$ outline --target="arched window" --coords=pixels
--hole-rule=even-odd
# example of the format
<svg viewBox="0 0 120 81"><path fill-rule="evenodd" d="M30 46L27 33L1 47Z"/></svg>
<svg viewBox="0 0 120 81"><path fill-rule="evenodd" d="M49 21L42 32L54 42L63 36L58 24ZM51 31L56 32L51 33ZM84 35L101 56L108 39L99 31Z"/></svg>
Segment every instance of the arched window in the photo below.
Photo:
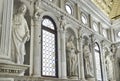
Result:
<svg viewBox="0 0 120 81"><path fill-rule="evenodd" d="M57 33L56 26L54 22L50 17L46 16L42 18L44 19L43 20L41 25L42 27L42 33L41 31L42 35L42 40L41 38L42 46L41 45L42 52L41 50L42 54L42 62L41 60L42 64L41 62L42 66L42 69L41 67L42 71L42 76L48 76L57 77L57 64L58 66L57 61Z"/></svg>
<svg viewBox="0 0 120 81"><path fill-rule="evenodd" d="M97 81L103 81L102 78L102 67L101 60L100 49L98 43L95 43L95 49L94 47L95 57L95 63L96 71L96 75Z"/></svg>

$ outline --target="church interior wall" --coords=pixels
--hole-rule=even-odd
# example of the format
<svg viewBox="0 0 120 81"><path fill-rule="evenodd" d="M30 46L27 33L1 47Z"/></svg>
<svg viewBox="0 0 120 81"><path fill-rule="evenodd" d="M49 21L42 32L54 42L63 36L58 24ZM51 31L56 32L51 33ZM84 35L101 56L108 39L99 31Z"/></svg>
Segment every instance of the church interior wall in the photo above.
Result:
<svg viewBox="0 0 120 81"><path fill-rule="evenodd" d="M0 51L1 51L0 56L0 65L1 69L0 70L0 74L4 79L6 74L7 76L6 77L11 77L15 79L15 81L22 81L22 79L26 80L30 75L32 81L33 81L37 80L33 78L41 78L40 79L40 81L42 81L42 76L44 81L48 79L49 78L53 81L65 79L65 81L69 80L72 81L76 80L81 81L79 80L86 81L98 81L99 78L100 80L101 81L119 81L119 77L120 73L116 72L120 70L118 59L116 61L116 54L119 55L119 52L116 53L116 49L119 50L118 46L119 42L119 36L118 38L117 34L119 31L119 26L120 24L114 25L114 21L113 24L97 7L90 2L92 1L82 0L51 0L53 1L47 0L3 0L5 9L1 7L3 10L3 19L1 18L2 16L0 16L2 22L0 27L1 32L0 43L1 41L0 48L1 46ZM55 64L57 61L56 67L57 67L55 75L55 79L51 78L52 77L44 78L47 76L43 76L43 70L42 65L43 67L42 60L43 56L42 52L43 46L43 30L50 30L50 32L58 32L54 34L56 38L55 43L56 47L54 48L57 55L57 59L55 59ZM27 35L29 31L30 39L28 35L28 41L26 36L26 40L19 49L23 48L25 45L25 49L19 50L22 52L25 50L26 54L21 55L21 61L19 56L14 57L12 52L17 51L18 47L13 47L11 46L19 40L14 40L14 30L15 32L14 26L19 27L19 22L17 21L19 21L23 22L20 25L23 24L27 24L28 29L27 33ZM46 16L47 19L47 17L51 19L54 23L55 29L51 30L52 29L44 29L42 24ZM100 67L101 76L100 73L101 79L97 74L97 70L96 63L99 62L95 60L95 49L96 51L95 45L97 42L99 49L99 56ZM26 6L26 11L20 19L15 16L19 16L20 13L18 12L21 7L22 3L22 6ZM74 57L74 61L70 58L70 54ZM112 49L111 45L115 45L117 48L113 47ZM67 11L68 7L72 10L71 11ZM16 17L16 21L13 22L14 18L14 16ZM89 54L87 59L85 55ZM19 46L20 42L16 45ZM24 34L23 29L22 34L23 35ZM20 78L22 75L24 78ZM18 76L15 78L16 74ZM13 60L18 59L15 61ZM19 34L18 30L17 31ZM115 64L115 69L114 67ZM117 74L116 76L114 75Z"/></svg>

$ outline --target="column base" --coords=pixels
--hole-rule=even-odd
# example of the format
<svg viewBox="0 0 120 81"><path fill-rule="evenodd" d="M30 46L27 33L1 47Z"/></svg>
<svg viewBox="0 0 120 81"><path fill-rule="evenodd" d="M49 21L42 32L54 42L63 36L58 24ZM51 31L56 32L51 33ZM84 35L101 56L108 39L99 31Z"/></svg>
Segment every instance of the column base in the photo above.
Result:
<svg viewBox="0 0 120 81"><path fill-rule="evenodd" d="M78 77L76 76L71 76L70 79L77 80L78 80Z"/></svg>
<svg viewBox="0 0 120 81"><path fill-rule="evenodd" d="M87 78L87 81L95 81L95 78Z"/></svg>
<svg viewBox="0 0 120 81"><path fill-rule="evenodd" d="M36 77L41 77L41 75L39 74L34 74L31 76Z"/></svg>
<svg viewBox="0 0 120 81"><path fill-rule="evenodd" d="M67 79L67 77L66 76L62 76L61 79Z"/></svg>
<svg viewBox="0 0 120 81"><path fill-rule="evenodd" d="M113 81L117 81L115 80L110 80Z"/></svg>

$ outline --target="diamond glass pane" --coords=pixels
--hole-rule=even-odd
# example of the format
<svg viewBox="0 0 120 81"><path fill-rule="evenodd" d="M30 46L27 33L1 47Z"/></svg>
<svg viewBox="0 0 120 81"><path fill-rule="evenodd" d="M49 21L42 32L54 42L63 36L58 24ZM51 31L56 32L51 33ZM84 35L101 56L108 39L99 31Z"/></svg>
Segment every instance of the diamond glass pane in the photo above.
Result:
<svg viewBox="0 0 120 81"><path fill-rule="evenodd" d="M55 34L53 34L47 31L43 30L42 29L43 36L43 40L42 45L43 43L42 47L43 45L42 50L42 67L43 71L42 69L42 75L51 76L55 76L56 74L55 65L56 67L55 62Z"/></svg>
<svg viewBox="0 0 120 81"><path fill-rule="evenodd" d="M52 20L50 20L46 18L46 19L43 20L42 25L49 28L54 30L54 26L52 22L50 21Z"/></svg>
<svg viewBox="0 0 120 81"><path fill-rule="evenodd" d="M95 55L96 67L96 73L97 79L98 81L102 81L102 78L101 73L102 75L101 71L101 67L100 64L101 66L100 61L100 56L98 51L100 50L97 50L98 48L97 44L95 50Z"/></svg>

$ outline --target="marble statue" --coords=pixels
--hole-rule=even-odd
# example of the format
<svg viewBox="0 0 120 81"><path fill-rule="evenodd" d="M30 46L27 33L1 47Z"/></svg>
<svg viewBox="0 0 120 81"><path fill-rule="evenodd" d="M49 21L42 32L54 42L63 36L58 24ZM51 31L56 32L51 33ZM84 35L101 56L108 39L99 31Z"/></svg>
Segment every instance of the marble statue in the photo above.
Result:
<svg viewBox="0 0 120 81"><path fill-rule="evenodd" d="M105 58L105 62L106 68L107 78L108 80L112 80L113 78L113 68L112 59L113 57L111 52L110 49L106 49L105 52L105 56L106 54Z"/></svg>
<svg viewBox="0 0 120 81"><path fill-rule="evenodd" d="M14 15L13 19L12 34L12 41L13 39L12 44L12 59L15 63L19 64L23 64L24 62L24 55L26 54L25 49L25 45L26 41L28 41L30 37L29 35L29 31L27 22L25 18L24 17L25 14L27 9L26 5L22 4L21 5L18 10L16 14Z"/></svg>
<svg viewBox="0 0 120 81"><path fill-rule="evenodd" d="M74 37L75 36L71 35L68 40L67 45L67 54L68 58L67 63L68 67L67 65L68 69L68 73L70 73L67 75L72 76L76 76L77 74L77 57L76 48L73 41L74 41Z"/></svg>
<svg viewBox="0 0 120 81"><path fill-rule="evenodd" d="M88 41L87 40L83 47L84 58L85 64L85 68L86 74L85 72L86 76L87 77L91 77L93 74L92 70L93 72L92 63L92 55L90 50Z"/></svg>
<svg viewBox="0 0 120 81"><path fill-rule="evenodd" d="M61 16L59 20L60 22L60 28L63 30L65 30L65 26L67 23L65 17L66 16Z"/></svg>
<svg viewBox="0 0 120 81"><path fill-rule="evenodd" d="M110 48L111 48L111 52L113 56L114 59L116 56L117 48L115 44L112 44Z"/></svg>
<svg viewBox="0 0 120 81"><path fill-rule="evenodd" d="M41 7L42 3L41 5L41 0L36 0L34 7L35 11L35 14L34 15L36 19L39 19L41 12L43 11Z"/></svg>

